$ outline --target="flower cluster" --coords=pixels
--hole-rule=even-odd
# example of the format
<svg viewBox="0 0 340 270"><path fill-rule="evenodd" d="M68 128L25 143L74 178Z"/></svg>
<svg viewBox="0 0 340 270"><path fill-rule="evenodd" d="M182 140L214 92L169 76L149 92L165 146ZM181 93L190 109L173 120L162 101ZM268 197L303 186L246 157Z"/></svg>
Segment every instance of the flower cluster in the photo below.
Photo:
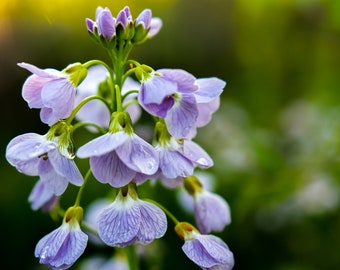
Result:
<svg viewBox="0 0 340 270"><path fill-rule="evenodd" d="M50 128L45 135L30 133L20 135L11 140L6 149L6 158L18 171L30 176L39 176L29 198L32 208L61 215L63 219L60 227L43 237L36 246L35 255L41 263L49 266L53 269L66 269L72 266L84 252L88 240L119 249L139 244L144 246L165 235L168 225L166 214L175 224L175 231L185 242L182 249L191 260L203 269L232 269L234 263L233 254L222 240L210 233L222 231L231 221L229 206L223 198L205 189L200 181L194 174L196 168L208 169L213 165L213 161L207 152L194 141L198 128L208 124L214 112L218 109L220 96L226 83L218 78L197 78L182 69L154 69L129 58L132 48L155 36L162 26L162 20L154 17L149 9L143 10L134 20L127 6L114 17L108 8L97 7L95 20L86 19L86 27L91 37L107 50L112 61L112 66L98 60L71 64L61 71L50 69L42 69L26 63L17 64L32 73L23 85L22 95L30 108L40 109L40 119ZM137 188L148 181L159 182L166 188L172 189L182 185L194 199L195 216L198 229L186 222L180 222L162 205L150 198L141 199ZM109 184L115 195L107 194L105 206L96 209L89 220L83 220L82 195L91 174L99 183ZM143 111L151 115L154 122L154 137L148 140L134 130L134 126ZM74 204L65 211L58 205L69 183L80 187ZM85 128L96 136L82 145L72 139L75 132L81 132ZM87 173L80 172L77 163L78 158L90 160Z"/></svg>

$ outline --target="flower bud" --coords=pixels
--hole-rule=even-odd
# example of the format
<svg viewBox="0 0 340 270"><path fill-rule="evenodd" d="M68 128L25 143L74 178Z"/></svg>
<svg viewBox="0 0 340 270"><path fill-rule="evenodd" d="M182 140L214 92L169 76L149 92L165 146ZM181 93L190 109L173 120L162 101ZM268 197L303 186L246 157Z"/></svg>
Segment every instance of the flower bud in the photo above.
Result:
<svg viewBox="0 0 340 270"><path fill-rule="evenodd" d="M150 29L152 15L151 10L147 9L144 9L139 15L135 21L135 34L133 38L133 42L136 43L143 41L147 36L148 33Z"/></svg>

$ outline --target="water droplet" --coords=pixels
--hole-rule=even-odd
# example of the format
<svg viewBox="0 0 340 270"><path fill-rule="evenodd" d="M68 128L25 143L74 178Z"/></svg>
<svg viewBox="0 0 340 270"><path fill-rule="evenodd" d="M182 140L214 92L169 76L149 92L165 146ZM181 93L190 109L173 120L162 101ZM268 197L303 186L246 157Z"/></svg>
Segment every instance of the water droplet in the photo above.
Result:
<svg viewBox="0 0 340 270"><path fill-rule="evenodd" d="M196 164L197 163L203 166L208 166L209 164L208 160L204 158L199 158L201 159L196 160Z"/></svg>
<svg viewBox="0 0 340 270"><path fill-rule="evenodd" d="M34 145L34 149L39 149L41 147L41 143L37 143Z"/></svg>
<svg viewBox="0 0 340 270"><path fill-rule="evenodd" d="M51 248L49 246L45 246L42 251L42 252L40 256L41 259L45 259L47 256L48 250Z"/></svg>

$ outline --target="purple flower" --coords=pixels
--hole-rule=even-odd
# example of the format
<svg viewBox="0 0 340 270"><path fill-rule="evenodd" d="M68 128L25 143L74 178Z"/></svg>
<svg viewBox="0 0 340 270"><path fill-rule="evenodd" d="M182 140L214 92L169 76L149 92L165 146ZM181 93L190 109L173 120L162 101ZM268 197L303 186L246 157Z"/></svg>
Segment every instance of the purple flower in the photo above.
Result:
<svg viewBox="0 0 340 270"><path fill-rule="evenodd" d="M193 233L193 238L186 240L182 248L185 254L195 263L203 269L208 269L229 270L233 268L234 264L234 260L233 255L226 244L219 238L213 235L204 235L197 233Z"/></svg>
<svg viewBox="0 0 340 270"><path fill-rule="evenodd" d="M162 69L146 74L142 77L142 84L139 95L139 101L145 110L154 115L165 119L166 124L170 134L177 138L182 138L187 137L191 130L196 128L197 124L201 126L205 124L209 121L214 108L209 109L200 105L201 113L200 115L198 104L203 104L209 103L216 99L221 93L225 84L222 80L215 78L196 79L193 75L183 70L177 69Z"/></svg>
<svg viewBox="0 0 340 270"><path fill-rule="evenodd" d="M126 6L118 13L116 21L116 26L117 28L119 24L120 25L125 29L133 22L132 17L130 10L128 6Z"/></svg>
<svg viewBox="0 0 340 270"><path fill-rule="evenodd" d="M105 134L91 141L79 148L77 156L81 158L85 158L90 157L90 165L93 173L97 180L103 183L108 183L114 187L120 187L124 186L134 179L137 173L152 175L157 171L159 164L158 156L153 147L134 133L130 134L124 131L117 131L119 132Z"/></svg>
<svg viewBox="0 0 340 270"><path fill-rule="evenodd" d="M170 134L177 138L182 138L186 136L194 125L198 116L198 111L194 94L193 94L198 88L195 82L195 77L183 70L177 69L162 69L150 74L144 81L143 80L138 99L141 105L151 114L165 119L166 124Z"/></svg>
<svg viewBox="0 0 340 270"><path fill-rule="evenodd" d="M136 183L140 184L144 182L148 179L160 179L163 185L170 188L176 187L183 182L182 177L192 175L195 167L208 168L212 166L213 162L209 155L197 144L192 141L184 139L180 140L173 137L169 134L165 124L160 120L156 125L156 132L157 142L155 149L159 155L159 170L153 175L147 175L137 174L134 180Z"/></svg>
<svg viewBox="0 0 340 270"><path fill-rule="evenodd" d="M40 113L40 117L43 122L51 126L59 120L66 118L70 115L74 107L75 93L75 88L85 76L83 72L78 79L73 81L72 74L67 73L67 68L64 73L53 69L40 69L33 65L25 63L18 63L19 66L28 70L33 73L25 82L23 86L22 93L23 98L28 104L30 108L36 108L41 109Z"/></svg>
<svg viewBox="0 0 340 270"><path fill-rule="evenodd" d="M116 18L112 16L111 11L107 8L98 7L96 11L96 17L95 21L88 18L86 20L86 26L88 31L92 34L101 36L108 40L112 40L116 36L125 40L133 40L133 42L139 42L143 41L146 37L150 38L157 34L162 26L162 21L158 18L152 18L151 10L146 9L141 12L135 21L133 19L128 5L119 12Z"/></svg>
<svg viewBox="0 0 340 270"><path fill-rule="evenodd" d="M200 192L196 192L194 196L195 200L194 206L195 214L197 225L201 233L209 233L213 231L218 232L223 230L226 225L230 224L231 220L229 204L220 196L217 194L212 193L204 189L203 188Z"/></svg>
<svg viewBox="0 0 340 270"><path fill-rule="evenodd" d="M233 254L228 247L220 238L213 235L201 234L190 224L185 222L181 222L176 225L175 229L178 235L186 241L182 247L182 249L187 256L187 257L203 269L225 270L229 270L233 268L234 264L234 259Z"/></svg>
<svg viewBox="0 0 340 270"><path fill-rule="evenodd" d="M213 161L209 156L199 145L192 141L184 140L180 144L176 139L172 137L168 143L164 144L159 144L156 148L159 154L159 168L161 175L162 182L166 182L171 179L175 179L179 177L184 177L192 175L195 167L207 168L213 166Z"/></svg>
<svg viewBox="0 0 340 270"><path fill-rule="evenodd" d="M230 213L230 209L228 203L220 196L205 189L202 184L197 177L192 175L184 179L184 186L188 193L194 197L194 208L196 221L200 232L205 234L214 231L218 232L223 230L226 225L230 224L231 220Z"/></svg>
<svg viewBox="0 0 340 270"><path fill-rule="evenodd" d="M188 193L188 190L185 189L186 185L186 180L191 177L188 177L184 178L184 184L183 188L180 188L177 193L177 199L181 206L182 210L184 210L189 214L194 214L194 202L193 194ZM215 176L210 172L204 171L195 171L194 177L195 177L200 180L201 186L203 186L208 190L214 190L214 189L216 182Z"/></svg>
<svg viewBox="0 0 340 270"><path fill-rule="evenodd" d="M150 9L144 9L138 16L135 21L135 24L136 26L141 25L144 30L145 30L151 27L152 13Z"/></svg>
<svg viewBox="0 0 340 270"><path fill-rule="evenodd" d="M157 238L161 238L165 234L167 227L167 222L166 217L163 211L155 205L153 204L139 199L134 189L129 186L127 191L120 190L114 202L102 211L98 219L99 236L107 245L112 246L124 247L135 243L148 244Z"/></svg>
<svg viewBox="0 0 340 270"><path fill-rule="evenodd" d="M161 19L157 17L153 17L151 20L150 27L150 29L148 33L148 37L151 38L155 36L159 32L162 27L162 21Z"/></svg>
<svg viewBox="0 0 340 270"><path fill-rule="evenodd" d="M86 20L86 24L88 31L94 34L97 30L100 36L102 36L107 39L112 39L116 34L115 22L115 18L112 16L111 12L107 7L103 8L99 6L96 10L96 21L94 21L88 18Z"/></svg>
<svg viewBox="0 0 340 270"><path fill-rule="evenodd" d="M65 217L61 226L44 237L39 241L35 249L35 256L40 259L40 264L45 264L49 266L54 269L62 270L71 267L77 259L81 256L85 249L87 244L88 237L85 233L81 231L79 224L79 216L77 215L82 215L82 210L79 206L74 208L70 208L66 213Z"/></svg>
<svg viewBox="0 0 340 270"><path fill-rule="evenodd" d="M20 135L11 140L6 149L6 157L8 161L12 166L16 167L18 171L31 176L39 176L42 183L44 184L45 188L57 196L62 194L65 190L69 182L75 185L80 186L83 182L83 178L74 162L69 155L66 157L65 151L63 151L57 141L53 141L47 138L47 135L41 135L33 133L28 133L26 134Z"/></svg>
<svg viewBox="0 0 340 270"><path fill-rule="evenodd" d="M44 182L40 180L35 184L35 185L29 197L29 201L33 210L36 210L40 208L45 212L48 212L52 210L55 206L58 201L58 196L54 195L52 191L46 188Z"/></svg>
<svg viewBox="0 0 340 270"><path fill-rule="evenodd" d="M106 207L112 203L111 199L106 198L102 198L104 199L98 199L91 203L86 209L84 217L84 221L90 226L92 227L93 231L98 231L98 223L97 223L99 215L102 209ZM89 231L88 233L89 237L89 240L93 243L98 245L102 245L104 244L97 234L95 234Z"/></svg>
<svg viewBox="0 0 340 270"><path fill-rule="evenodd" d="M156 17L152 17L152 11L148 9L144 9L139 15L136 19L135 22L135 31L134 40L138 42L139 41L144 41L145 38L151 38L155 36L160 30L162 26L162 21L161 19Z"/></svg>
<svg viewBox="0 0 340 270"><path fill-rule="evenodd" d="M194 169L194 165L191 160L188 159L183 153L183 147L176 139L172 138L165 144L158 144L155 148L159 154L159 167L161 172L165 177L170 179L175 178L179 176L183 177L187 176L192 175Z"/></svg>

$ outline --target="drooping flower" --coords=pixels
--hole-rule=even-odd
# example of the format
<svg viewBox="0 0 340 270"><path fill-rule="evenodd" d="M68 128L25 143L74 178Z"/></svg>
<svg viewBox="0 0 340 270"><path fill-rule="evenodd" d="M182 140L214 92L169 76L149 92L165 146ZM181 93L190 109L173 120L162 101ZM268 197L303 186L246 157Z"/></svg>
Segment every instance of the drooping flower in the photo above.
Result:
<svg viewBox="0 0 340 270"><path fill-rule="evenodd" d="M101 211L103 209L112 203L112 202L113 201L108 198L101 198L103 199L98 199L91 203L85 210L84 220L88 226L92 227L93 231L97 232L98 230L98 218ZM99 245L104 245L104 244L97 234L95 234L90 231L88 232L89 240L93 243Z"/></svg>
<svg viewBox="0 0 340 270"><path fill-rule="evenodd" d="M75 98L76 106L85 98L92 95L97 95L110 102L112 99L112 92L109 88L108 83L108 72L104 66L96 65L89 68L87 77L84 80L77 88L77 94ZM76 118L81 121L91 122L105 128L108 128L110 119L110 112L106 105L100 100L95 99L86 103L77 113ZM138 82L129 77L125 81L121 90L122 96L131 90L139 89L140 85ZM125 109L130 115L133 123L139 119L141 115L141 107L137 104L132 104ZM138 96L134 93L126 96L123 102L123 106Z"/></svg>
<svg viewBox="0 0 340 270"><path fill-rule="evenodd" d="M77 156L81 158L90 158L90 165L93 173L97 180L103 183L108 183L114 187L120 187L124 186L134 179L137 173L152 175L157 171L159 164L158 155L153 147L133 132L129 115L127 112L117 113L112 118L111 131L103 135L98 137L79 148Z"/></svg>
<svg viewBox="0 0 340 270"><path fill-rule="evenodd" d="M57 131L59 125L55 124L46 135L41 135L34 133L29 133L18 136L11 140L6 149L6 157L8 161L12 166L16 167L18 171L31 176L39 176L45 188L57 196L61 195L65 190L69 182L75 185L80 186L83 182L83 178L76 165L73 159L73 155L69 153L69 142L64 138L70 135L66 133L62 133L58 136L54 136L55 131Z"/></svg>
<svg viewBox="0 0 340 270"><path fill-rule="evenodd" d="M184 185L186 189L194 198L194 207L196 222L200 232L205 234L213 231L218 232L222 231L226 225L230 224L231 220L230 208L227 202L220 195L213 193L209 191L204 188L199 180L196 176L189 176L184 179Z"/></svg>
<svg viewBox="0 0 340 270"><path fill-rule="evenodd" d="M231 220L229 204L219 195L208 191L204 189L202 191L195 194L195 215L197 224L199 229L202 233L219 232L223 230L226 225L230 224Z"/></svg>
<svg viewBox="0 0 340 270"><path fill-rule="evenodd" d="M165 234L167 227L167 222L165 214L160 208L153 204L139 199L134 187L130 183L129 187L125 187L119 191L115 200L115 201L102 211L99 217L98 226L99 236L107 245L112 246L124 247L135 243L148 244L155 239L160 238Z"/></svg>
<svg viewBox="0 0 340 270"><path fill-rule="evenodd" d="M40 113L40 117L43 122L51 126L57 122L58 120L67 118L71 113L74 107L75 95L75 89L81 82L85 78L88 70L79 63L77 63L70 65L62 71L51 69L41 69L33 65L25 63L18 63L20 67L24 68L33 73L25 82L23 86L22 93L23 98L28 104L30 108L36 108L41 109Z"/></svg>
<svg viewBox="0 0 340 270"><path fill-rule="evenodd" d="M41 264L45 264L54 269L62 270L71 267L75 262L83 253L87 245L88 237L80 228L80 224L83 213L82 207L70 207L67 211L61 226L45 236L39 241L35 249L35 254Z"/></svg>
<svg viewBox="0 0 340 270"><path fill-rule="evenodd" d="M188 214L192 215L196 214L194 212L194 206L195 202L194 198L191 193L190 195L187 189L185 189L185 178L184 179L184 183L182 180L183 186L177 190L176 195L178 201L180 205L182 210L185 210ZM212 192L215 190L216 183L216 179L217 180L215 176L212 172L199 170L194 172L194 176L198 178L204 188Z"/></svg>
<svg viewBox="0 0 340 270"><path fill-rule="evenodd" d="M52 210L55 206L58 201L58 196L55 195L50 189L46 188L44 182L40 180L38 181L37 181L28 199L31 204L32 209L35 210L42 208L43 211L48 212Z"/></svg>
<svg viewBox="0 0 340 270"><path fill-rule="evenodd" d="M217 98L223 90L222 81L216 78L196 80L194 76L184 70L176 69L162 69L157 71L145 72L141 71L142 75L138 78L143 82L138 97L140 103L144 109L153 115L164 118L170 134L177 138L185 138L193 128L195 128L199 116L198 103L207 103ZM206 113L204 113L201 118L205 117ZM210 84L210 89L206 86Z"/></svg>
<svg viewBox="0 0 340 270"><path fill-rule="evenodd" d="M184 139L185 140L179 140L171 136L168 131L165 124L159 120L156 125L156 131L157 143L155 148L159 155L159 171L157 176L161 179L162 183L169 187L173 187L181 183L181 178L192 175L195 167L207 168L213 166L213 161L209 156L199 145L192 141Z"/></svg>
<svg viewBox="0 0 340 270"><path fill-rule="evenodd" d="M233 268L234 264L234 260L233 253L230 251L228 246L220 238L213 235L206 234L202 234L195 228L190 224L185 222L181 222L176 225L175 230L176 232L185 242L182 248L187 257L200 267L206 270L229 270Z"/></svg>

